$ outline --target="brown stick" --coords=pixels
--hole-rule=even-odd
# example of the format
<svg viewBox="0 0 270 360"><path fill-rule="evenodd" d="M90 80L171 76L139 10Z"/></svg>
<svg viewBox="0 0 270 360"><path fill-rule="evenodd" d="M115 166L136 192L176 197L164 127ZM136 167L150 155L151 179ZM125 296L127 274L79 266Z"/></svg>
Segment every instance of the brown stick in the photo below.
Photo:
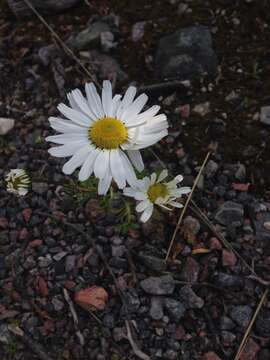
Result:
<svg viewBox="0 0 270 360"><path fill-rule="evenodd" d="M73 303L69 295L67 290L64 287L63 290L64 297L69 306L72 316L75 328L76 334L77 338L78 336L79 341L82 346L85 344L85 341L83 336L79 328L79 323L77 314Z"/></svg>
<svg viewBox="0 0 270 360"><path fill-rule="evenodd" d="M143 360L151 360L149 356L140 350L138 346L134 340L132 336L132 332L131 325L129 320L125 320L127 332L127 337L134 352L136 356Z"/></svg>
<svg viewBox="0 0 270 360"><path fill-rule="evenodd" d="M182 210L178 219L178 221L171 239L170 243L165 260L166 261L167 261L170 254L170 252L174 243L175 238L178 230L182 222L184 215L193 195L193 193L198 183L205 166L211 153L212 152L208 152L205 158L198 174L196 178L190 193L189 194L186 202Z"/></svg>
<svg viewBox="0 0 270 360"><path fill-rule="evenodd" d="M243 352L248 341L251 330L254 323L263 304L267 296L268 292L269 289L266 289L261 299L253 316L247 328L241 343L239 347L238 351L234 359L235 360L239 360Z"/></svg>

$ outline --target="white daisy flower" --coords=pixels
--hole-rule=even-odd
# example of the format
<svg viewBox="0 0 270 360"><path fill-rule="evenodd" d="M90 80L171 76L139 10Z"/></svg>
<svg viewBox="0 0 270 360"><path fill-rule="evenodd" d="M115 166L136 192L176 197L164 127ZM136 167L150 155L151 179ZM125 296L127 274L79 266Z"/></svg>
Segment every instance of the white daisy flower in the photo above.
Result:
<svg viewBox="0 0 270 360"><path fill-rule="evenodd" d="M133 198L139 201L139 203L136 207L136 212L142 212L140 220L145 223L150 218L152 214L154 209L154 205L157 205L168 210L172 210L173 207L181 208L183 205L175 200L179 198L184 194L187 194L192 190L188 187L180 187L176 186L184 179L181 175L176 176L172 181L166 182L162 181L168 176L168 171L163 169L158 178L156 173L152 173L151 177L145 177L141 180L138 180L136 185L131 187L126 187L123 191L125 195Z"/></svg>
<svg viewBox="0 0 270 360"><path fill-rule="evenodd" d="M161 107L156 105L141 113L141 111L149 98L143 93L135 99L136 88L130 85L123 98L118 94L113 97L110 81L104 81L101 98L98 94L94 84L90 83L85 84L86 99L77 88L67 95L70 107L60 103L58 110L64 115L65 119L54 117L49 118L52 128L63 134L46 137L46 140L61 145L50 149L49 153L54 156L61 157L72 157L65 164L62 171L66 174L70 174L80 167L79 180L83 181L89 178L92 173L99 179L98 194L106 194L113 178L119 188L123 189L127 183L132 185L136 182L136 178L133 166L139 171L143 170L144 164L139 150L154 144L168 134L168 126L166 115L162 114L156 115Z"/></svg>
<svg viewBox="0 0 270 360"><path fill-rule="evenodd" d="M23 196L27 194L31 181L25 170L21 169L11 169L9 173L6 175L5 179L7 183L7 191L11 193L13 193L20 196Z"/></svg>

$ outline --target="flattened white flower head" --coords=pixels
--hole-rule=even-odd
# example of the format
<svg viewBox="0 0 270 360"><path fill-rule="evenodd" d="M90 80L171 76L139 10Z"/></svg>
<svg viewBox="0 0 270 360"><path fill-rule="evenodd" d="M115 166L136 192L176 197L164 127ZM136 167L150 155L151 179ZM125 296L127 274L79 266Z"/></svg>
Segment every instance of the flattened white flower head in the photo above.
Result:
<svg viewBox="0 0 270 360"><path fill-rule="evenodd" d="M11 169L9 173L6 175L5 179L7 183L7 191L14 194L21 196L27 195L31 181L25 170L21 169Z"/></svg>
<svg viewBox="0 0 270 360"><path fill-rule="evenodd" d="M187 194L192 190L188 187L178 187L178 185L184 178L180 175L176 176L172 181L166 182L164 181L168 175L168 170L163 170L157 178L157 173L152 173L151 177L145 177L141 180L138 180L136 185L131 187L126 187L123 191L125 196L133 197L135 199L139 201L138 205L136 207L136 212L142 212L140 220L144 222L148 221L152 214L154 209L154 205L157 205L168 210L171 210L175 207L180 208L184 206L175 200L179 199L183 194Z"/></svg>
<svg viewBox="0 0 270 360"><path fill-rule="evenodd" d="M79 180L83 181L88 179L93 173L99 179L98 194L106 194L113 178L119 188L123 189L127 183L132 186L137 181L133 166L139 171L143 170L144 164L139 150L154 144L168 134L168 124L165 114L156 115L161 107L154 106L143 112L141 111L149 98L143 93L135 99L136 88L130 85L123 98L119 94L113 97L111 83L104 80L101 98L93 83L87 83L85 87L86 99L78 88L67 95L70 107L63 104L58 105L58 110L64 115L65 119L54 117L49 118L51 127L62 134L47 137L46 140L61 145L50 149L49 154L58 157L72 157L63 167L64 174L70 174L80 167Z"/></svg>

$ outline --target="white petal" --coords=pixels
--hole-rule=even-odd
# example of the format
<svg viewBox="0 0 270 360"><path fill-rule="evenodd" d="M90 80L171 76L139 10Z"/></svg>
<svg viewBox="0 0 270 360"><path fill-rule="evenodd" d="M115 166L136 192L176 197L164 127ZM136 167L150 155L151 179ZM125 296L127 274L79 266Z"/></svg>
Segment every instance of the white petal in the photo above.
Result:
<svg viewBox="0 0 270 360"><path fill-rule="evenodd" d="M100 179L102 179L105 175L109 166L109 161L110 151L106 150L101 150L97 157L95 161L94 168L94 172L96 177Z"/></svg>
<svg viewBox="0 0 270 360"><path fill-rule="evenodd" d="M94 150L90 152L90 153L84 162L80 170L79 175L79 179L80 181L84 181L88 179L91 175L93 171L94 163L96 158L99 153L99 150L95 149Z"/></svg>
<svg viewBox="0 0 270 360"><path fill-rule="evenodd" d="M143 149L152 145L153 145L159 141L164 137L168 135L168 131L167 130L163 130L163 131L154 136L152 134L148 135L139 134L138 138L136 140L136 144L132 145L132 147L129 147L133 150L136 150Z"/></svg>
<svg viewBox="0 0 270 360"><path fill-rule="evenodd" d="M87 117L84 113L77 110L71 108L62 103L58 105L58 109L64 116L78 124L82 126L89 127L91 123L91 121L89 117Z"/></svg>
<svg viewBox="0 0 270 360"><path fill-rule="evenodd" d="M150 182L152 186L156 181L157 175L156 173L152 173L150 177Z"/></svg>
<svg viewBox="0 0 270 360"><path fill-rule="evenodd" d="M101 179L100 180L98 186L98 194L101 195L105 195L107 192L110 186L112 179L112 178L109 167L108 167L104 177Z"/></svg>
<svg viewBox="0 0 270 360"><path fill-rule="evenodd" d="M144 177L141 181L142 189L143 187L144 191L147 191L149 188L151 184L151 179L148 177Z"/></svg>
<svg viewBox="0 0 270 360"><path fill-rule="evenodd" d="M143 162L142 157L139 150L128 150L127 152L130 159L135 168L140 172L143 171L144 167L144 163Z"/></svg>
<svg viewBox="0 0 270 360"><path fill-rule="evenodd" d="M122 162L126 176L126 179L129 184L130 185L136 187L137 179L133 168L129 160L123 151L119 152L120 156L122 160Z"/></svg>
<svg viewBox="0 0 270 360"><path fill-rule="evenodd" d="M184 205L180 203L175 201L170 201L168 204L174 207L178 208L182 208L183 206Z"/></svg>
<svg viewBox="0 0 270 360"><path fill-rule="evenodd" d="M112 102L113 102L112 108L112 112L111 116L114 117L116 117L116 114L119 107L121 103L121 97L123 96L116 94L113 98Z"/></svg>
<svg viewBox="0 0 270 360"><path fill-rule="evenodd" d="M180 190L182 194L187 194L191 192L191 188L189 187L181 187Z"/></svg>
<svg viewBox="0 0 270 360"><path fill-rule="evenodd" d="M63 168L63 172L68 175L72 174L75 170L77 168L81 166L86 159L88 155L91 150L91 147L88 145L82 148L74 154L70 160L64 164Z"/></svg>
<svg viewBox="0 0 270 360"><path fill-rule="evenodd" d="M85 85L85 89L89 106L90 108L93 112L97 119L100 118L104 117L104 113L100 97L98 93L97 92L95 85L92 83L86 83Z"/></svg>
<svg viewBox="0 0 270 360"><path fill-rule="evenodd" d="M144 200L139 203L136 207L136 211L139 212L140 212L144 211L147 207L151 205L151 202L147 199L148 200Z"/></svg>
<svg viewBox="0 0 270 360"><path fill-rule="evenodd" d="M174 180L178 182L176 183L182 182L183 178L183 176L181 175L177 175Z"/></svg>
<svg viewBox="0 0 270 360"><path fill-rule="evenodd" d="M168 175L168 170L164 169L164 171L163 169L158 178L157 184L158 183L165 179Z"/></svg>
<svg viewBox="0 0 270 360"><path fill-rule="evenodd" d="M155 126L159 124L164 124L168 126L167 116L164 114L160 114L152 117L149 117L147 120L147 125L148 127L153 126ZM141 115L140 113L139 116Z"/></svg>
<svg viewBox="0 0 270 360"><path fill-rule="evenodd" d="M120 119L123 113L126 109L126 108L130 106L136 94L136 89L134 86L130 86L127 90L119 107L116 116L117 114L117 118Z"/></svg>
<svg viewBox="0 0 270 360"><path fill-rule="evenodd" d="M183 176L181 175L177 175L174 179L167 183L167 185L171 185L175 186L179 183L182 182L183 178Z"/></svg>
<svg viewBox="0 0 270 360"><path fill-rule="evenodd" d="M140 218L141 221L145 223L146 222L148 221L151 216L153 212L154 206L153 208L153 204L152 204L148 207L147 207Z"/></svg>
<svg viewBox="0 0 270 360"><path fill-rule="evenodd" d="M103 80L102 98L102 103L105 115L111 118L113 110L112 97L112 91L111 82L107 80L105 80L104 82Z"/></svg>
<svg viewBox="0 0 270 360"><path fill-rule="evenodd" d="M118 187L118 188L123 189L126 185L126 176L124 168L122 163L122 159L120 155L121 150L111 150L110 153L110 164L111 172L112 176L116 183Z"/></svg>
<svg viewBox="0 0 270 360"><path fill-rule="evenodd" d="M156 105L152 107L144 112L129 118L125 119L125 123L127 127L138 126L143 124L147 124L149 121L149 119L152 119L155 114L159 111L160 107ZM165 125L163 124L162 124L163 126ZM168 128L168 125L167 126Z"/></svg>
<svg viewBox="0 0 270 360"><path fill-rule="evenodd" d="M126 196L130 197L134 197L137 191L136 189L129 187L127 187L123 189L123 194Z"/></svg>
<svg viewBox="0 0 270 360"><path fill-rule="evenodd" d="M61 146L53 147L48 150L49 154L56 157L67 157L72 155L76 152L81 148L88 144L87 143L86 141L75 141Z"/></svg>
<svg viewBox="0 0 270 360"><path fill-rule="evenodd" d="M86 128L76 124L73 122L69 120L65 120L57 117L50 117L49 120L51 127L55 130L59 132L66 133L87 133L87 129Z"/></svg>
<svg viewBox="0 0 270 360"><path fill-rule="evenodd" d="M46 137L45 140L49 142L52 142L58 144L68 144L72 142L79 141L84 141L88 142L88 138L86 134L82 134L78 133L68 134L67 133L65 134L55 135Z"/></svg>
<svg viewBox="0 0 270 360"><path fill-rule="evenodd" d="M93 120L96 118L94 114L90 108L86 100L83 95L79 89L76 89L72 91L71 94L72 95L74 100L78 106L81 111L83 112Z"/></svg>
<svg viewBox="0 0 270 360"><path fill-rule="evenodd" d="M145 94L141 94L123 113L122 112L121 118L125 123L125 119L128 123L128 119L130 119L137 115L142 109L146 103L148 99L148 96Z"/></svg>
<svg viewBox="0 0 270 360"><path fill-rule="evenodd" d="M151 107L150 108L143 112L138 115L137 114L137 118L141 119L142 118L146 120L148 120L156 115L160 109L160 106L156 105L155 105Z"/></svg>
<svg viewBox="0 0 270 360"><path fill-rule="evenodd" d="M141 192L137 191L136 193L135 191L134 198L135 200L142 201L148 199L148 197L146 193Z"/></svg>

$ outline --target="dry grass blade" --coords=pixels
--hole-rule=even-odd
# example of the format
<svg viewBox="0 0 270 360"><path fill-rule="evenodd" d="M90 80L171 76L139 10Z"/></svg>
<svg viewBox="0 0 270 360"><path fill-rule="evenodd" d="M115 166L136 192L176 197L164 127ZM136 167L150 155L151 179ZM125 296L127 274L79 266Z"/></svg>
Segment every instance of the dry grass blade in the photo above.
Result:
<svg viewBox="0 0 270 360"><path fill-rule="evenodd" d="M192 205L190 205L190 209L203 221L217 238L222 242L224 246L234 253L241 261L251 272L253 275L257 276L254 270L253 269L233 247L215 228L204 213L201 211L194 201L191 200Z"/></svg>
<svg viewBox="0 0 270 360"><path fill-rule="evenodd" d="M141 351L138 346L135 342L132 336L132 331L130 321L127 320L125 321L126 325L127 333L127 337L134 352L137 357L143 360L150 360L150 357L146 354Z"/></svg>
<svg viewBox="0 0 270 360"><path fill-rule="evenodd" d="M178 219L178 221L171 239L170 243L166 256L165 261L167 261L170 254L170 252L174 243L175 238L178 230L181 224L185 213L190 201L191 201L193 194L194 191L198 183L205 166L211 153L212 152L208 152L205 158L198 174L196 178L190 193L189 194L186 202L182 210Z"/></svg>
<svg viewBox="0 0 270 360"><path fill-rule="evenodd" d="M160 164L161 164L162 168L166 169L165 163L163 162L155 152L155 151L150 148L148 149L151 154L157 159Z"/></svg>
<svg viewBox="0 0 270 360"><path fill-rule="evenodd" d="M247 328L241 343L239 347L238 351L234 359L235 360L239 360L244 350L246 345L249 338L250 333L253 325L263 304L266 298L268 293L268 289L266 289L261 299L253 316Z"/></svg>
<svg viewBox="0 0 270 360"><path fill-rule="evenodd" d="M63 291L64 297L69 306L71 314L73 319L76 332L76 334L79 340L81 345L83 346L85 343L84 337L79 329L78 325L79 325L78 317L73 303L69 295L67 290L64 287Z"/></svg>
<svg viewBox="0 0 270 360"><path fill-rule="evenodd" d="M44 18L30 2L29 0L23 0L25 3L32 11L43 24L50 32L53 36L59 43L67 54L72 57L74 61L78 64L90 79L96 84L98 88L101 88L100 85L95 78L95 76L89 72L89 71L81 62L75 54L64 42L60 37L52 28L47 22Z"/></svg>

